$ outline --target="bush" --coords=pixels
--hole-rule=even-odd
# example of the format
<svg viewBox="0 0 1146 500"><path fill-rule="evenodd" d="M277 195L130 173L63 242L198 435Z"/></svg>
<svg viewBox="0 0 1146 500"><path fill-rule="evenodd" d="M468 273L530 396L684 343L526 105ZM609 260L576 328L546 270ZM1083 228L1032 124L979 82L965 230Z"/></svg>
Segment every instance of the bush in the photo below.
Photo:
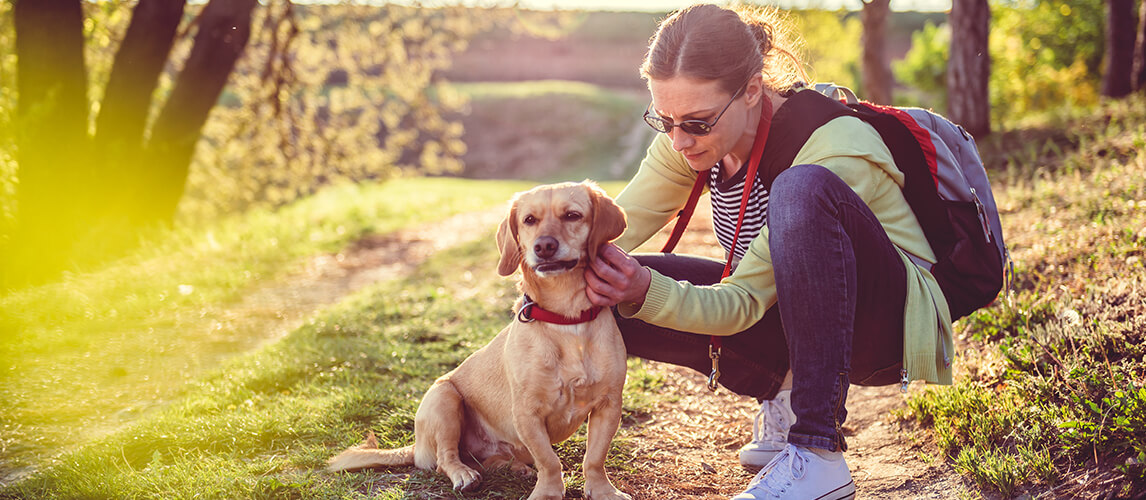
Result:
<svg viewBox="0 0 1146 500"><path fill-rule="evenodd" d="M1072 1L1020 0L1014 2L996 3L992 6L990 36L991 74L989 84L992 121L1006 128L1014 126L1027 115L1063 107L1087 107L1097 102L1103 46L1103 3L1099 0ZM952 42L949 26L929 26L914 34L912 46L905 59L892 65L896 76L902 83L921 92L912 104L944 110L946 105L946 69L948 49Z"/></svg>

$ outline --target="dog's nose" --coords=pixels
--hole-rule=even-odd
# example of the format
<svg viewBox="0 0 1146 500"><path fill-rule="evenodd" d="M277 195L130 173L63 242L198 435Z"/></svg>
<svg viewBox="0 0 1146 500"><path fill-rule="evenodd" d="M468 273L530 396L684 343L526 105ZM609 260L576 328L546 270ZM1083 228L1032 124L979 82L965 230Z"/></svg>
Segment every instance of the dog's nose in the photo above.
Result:
<svg viewBox="0 0 1146 500"><path fill-rule="evenodd" d="M552 258L557 252L559 245L558 241L554 237L548 236L542 236L535 241L534 251L537 256L544 259Z"/></svg>

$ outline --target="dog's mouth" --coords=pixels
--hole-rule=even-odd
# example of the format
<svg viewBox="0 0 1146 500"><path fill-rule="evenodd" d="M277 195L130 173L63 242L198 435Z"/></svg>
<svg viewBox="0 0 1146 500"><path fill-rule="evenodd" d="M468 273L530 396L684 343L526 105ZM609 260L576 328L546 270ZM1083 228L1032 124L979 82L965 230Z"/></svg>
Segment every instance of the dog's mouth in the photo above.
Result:
<svg viewBox="0 0 1146 500"><path fill-rule="evenodd" d="M548 273L565 271L575 268L580 259L571 259L573 260L553 261L548 261L540 263L534 266L534 271L541 273Z"/></svg>

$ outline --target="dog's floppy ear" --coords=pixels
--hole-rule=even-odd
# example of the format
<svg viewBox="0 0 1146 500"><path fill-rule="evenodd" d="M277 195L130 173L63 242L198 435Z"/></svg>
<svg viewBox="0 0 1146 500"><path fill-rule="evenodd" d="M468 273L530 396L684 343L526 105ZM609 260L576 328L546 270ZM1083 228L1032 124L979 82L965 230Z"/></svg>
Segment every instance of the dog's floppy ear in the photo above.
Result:
<svg viewBox="0 0 1146 500"><path fill-rule="evenodd" d="M496 234L496 239L500 253L500 258L498 266L498 271L501 276L509 276L521 265L522 257L518 242L516 215L516 202L511 208L509 214L501 223Z"/></svg>
<svg viewBox="0 0 1146 500"><path fill-rule="evenodd" d="M593 217L588 238L587 249L590 260L595 259L600 245L619 237L623 232L626 226L626 217L623 210L597 185L589 180L582 183L588 192L593 206Z"/></svg>

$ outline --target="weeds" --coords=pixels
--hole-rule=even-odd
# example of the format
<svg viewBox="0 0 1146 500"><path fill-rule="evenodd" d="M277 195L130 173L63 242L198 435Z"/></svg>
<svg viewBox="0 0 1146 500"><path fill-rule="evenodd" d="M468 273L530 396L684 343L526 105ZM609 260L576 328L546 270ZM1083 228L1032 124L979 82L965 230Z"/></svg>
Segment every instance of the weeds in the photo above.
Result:
<svg viewBox="0 0 1146 500"><path fill-rule="evenodd" d="M910 400L908 413L932 428L941 452L976 483L1010 497L1035 488L1062 491L1071 496L1082 496L1089 488L1129 495L1146 491L1146 353L1146 288L1141 259L1146 250L1146 216L1137 207L1146 197L1146 153L1132 145L1142 143L1145 118L1128 110L1133 103L1115 102L1087 117L1078 117L1069 134L1007 153L1008 172L996 193L1003 211L1004 230L1018 270L1013 294L963 320L959 326L979 366L969 366L953 388L926 391ZM1059 484L1066 476L1080 470L1094 470L1098 479L1103 471L1116 471L1115 477L1100 484Z"/></svg>

